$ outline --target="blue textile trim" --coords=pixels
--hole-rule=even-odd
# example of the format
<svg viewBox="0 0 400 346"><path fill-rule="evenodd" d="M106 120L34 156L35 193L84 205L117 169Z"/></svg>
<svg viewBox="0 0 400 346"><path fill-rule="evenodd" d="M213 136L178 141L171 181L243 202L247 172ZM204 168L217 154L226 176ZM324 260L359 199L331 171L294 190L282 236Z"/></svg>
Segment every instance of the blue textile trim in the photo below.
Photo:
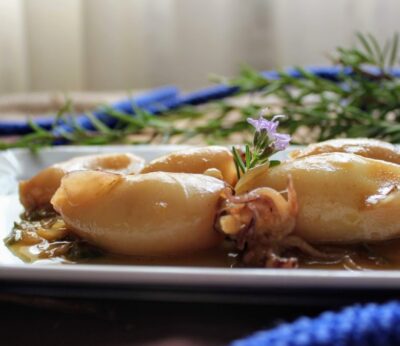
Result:
<svg viewBox="0 0 400 346"><path fill-rule="evenodd" d="M164 108L150 107L149 111L157 114L163 112L161 111L177 108L183 105L197 105L220 99L234 95L238 90L237 87L222 85L211 86L185 95L179 95L176 99L168 100L163 104ZM349 75L352 73L351 69L344 69L338 66L329 67L319 66L310 67L304 68L304 70L317 76L337 82L339 73L343 73ZM262 71L261 74L265 78L273 80L279 79L279 72L271 70L269 71ZM301 73L295 68L289 68L283 71L295 78L301 78ZM393 69L389 72L394 76L398 78L400 77L400 69ZM367 71L372 74L379 74L379 69L375 68L366 68Z"/></svg>
<svg viewBox="0 0 400 346"><path fill-rule="evenodd" d="M208 102L214 100L221 99L234 94L238 89L238 88L221 85L210 87L185 95L178 95L178 93L173 97L157 102L147 103L139 102L139 100L134 100L133 104L139 108L141 108L153 114L159 114L168 110L174 109L184 105L196 105ZM117 121L115 118L108 116L104 111L99 111L93 113L97 118L112 128ZM92 123L88 117L84 115L75 117L75 121L82 127L89 130L93 130L95 129ZM113 110L122 111L129 114L134 114L131 100L129 103L119 104L118 107L112 106ZM61 124L55 128L54 132L57 136L63 132L72 132L73 128L68 124ZM54 144L64 144L66 140L60 140Z"/></svg>
<svg viewBox="0 0 400 346"><path fill-rule="evenodd" d="M150 105L160 103L162 104L168 100L173 100L178 96L179 90L174 86L167 86L155 89L145 93L140 94L131 99L125 99L117 102L110 105L113 109L131 114L133 114L132 105L133 104L137 105L137 107L144 108ZM0 135L23 134L32 132L32 129L27 120L0 120ZM55 116L51 115L52 116L44 116L34 120L37 125L45 129L50 129L54 122ZM88 129L94 129L88 118L84 114L76 117L79 124ZM97 116L111 126L114 119L108 116L100 108L99 110L92 112Z"/></svg>
<svg viewBox="0 0 400 346"><path fill-rule="evenodd" d="M348 346L379 346L383 345L388 346L400 345L400 303L396 302L392 302L381 305L371 304L362 306L356 305L346 308L339 312L325 312L318 317L312 319L303 317L290 324L285 324L271 330L259 332L242 340L234 341L230 346Z"/></svg>
<svg viewBox="0 0 400 346"><path fill-rule="evenodd" d="M147 93L138 96L133 99L127 99L111 105L111 108L130 114L134 114L132 107L132 103L154 114L159 114L164 111L174 109L184 105L197 105L220 99L234 95L238 90L238 88L224 85L217 85L186 94L180 94L178 89L173 86L169 86L152 90ZM305 68L305 70L318 76L333 81L337 81L339 73L351 75L351 69L344 69L338 66L329 67L319 66ZM33 131L27 121L14 121L0 120L0 135L23 134ZM107 115L103 110L99 109L92 113L110 127L116 124L116 119ZM54 121L54 116L47 116L35 120L36 124L46 129L50 129ZM90 130L94 130L93 125L88 117L84 115L80 115L75 118L78 124L84 128ZM279 79L279 71L264 71L260 73L266 78L271 79ZM284 71L293 77L300 78L302 74L295 68L289 68ZM55 132L65 131L69 132L72 131L72 127L64 123L60 123L60 128ZM390 72L396 77L400 77L400 69L392 69ZM375 74L379 73L379 69L375 68L369 68L368 70L371 74Z"/></svg>

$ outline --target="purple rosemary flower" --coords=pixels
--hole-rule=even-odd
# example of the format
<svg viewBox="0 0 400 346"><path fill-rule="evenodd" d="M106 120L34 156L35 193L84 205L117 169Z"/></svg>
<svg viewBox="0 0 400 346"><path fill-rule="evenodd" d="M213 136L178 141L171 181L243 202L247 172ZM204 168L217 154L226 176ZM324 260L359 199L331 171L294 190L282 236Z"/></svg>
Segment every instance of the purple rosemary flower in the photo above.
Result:
<svg viewBox="0 0 400 346"><path fill-rule="evenodd" d="M282 151L286 149L289 145L291 138L291 136L287 134L284 134L276 133L275 136L274 146L277 152L278 151Z"/></svg>
<svg viewBox="0 0 400 346"><path fill-rule="evenodd" d="M258 120L250 118L246 119L256 130L254 136L252 149L249 145L245 145L245 151L242 155L239 150L234 147L232 149L238 177L239 178L249 170L259 165L268 163L270 167L277 165L280 162L276 160L270 160L270 156L279 151L281 151L287 148L291 139L290 135L277 132L279 124L278 119L283 118L283 115L277 115L272 118L272 120L263 119L262 112Z"/></svg>
<svg viewBox="0 0 400 346"><path fill-rule="evenodd" d="M267 143L264 143L270 147L273 147L273 152L281 151L287 148L291 139L290 135L278 133L277 131L279 124L278 119L283 118L285 115L277 115L272 118L272 120L265 120L261 114L258 120L250 118L246 120L256 129L256 133L257 139L262 138L259 134L265 133L267 137ZM254 144L257 146L257 143Z"/></svg>

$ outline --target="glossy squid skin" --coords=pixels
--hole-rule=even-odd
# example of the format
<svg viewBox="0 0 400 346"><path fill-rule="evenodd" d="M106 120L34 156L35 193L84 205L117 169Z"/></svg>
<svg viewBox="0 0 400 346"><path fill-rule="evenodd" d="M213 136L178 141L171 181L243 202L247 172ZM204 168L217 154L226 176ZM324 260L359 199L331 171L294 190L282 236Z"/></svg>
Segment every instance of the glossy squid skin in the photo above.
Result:
<svg viewBox="0 0 400 346"><path fill-rule="evenodd" d="M400 165L362 157L357 155L344 153L327 153L318 155L309 156L286 162L272 168L264 174L254 174L254 178L247 179L245 184L238 183L238 194L247 192L259 187L267 186L282 192L286 188L288 176L292 177L299 209L294 233L310 243L343 243L372 242L400 237Z"/></svg>
<svg viewBox="0 0 400 346"><path fill-rule="evenodd" d="M51 198L60 185L62 178L69 172L81 170L101 170L123 174L133 174L138 172L144 167L144 159L132 154L126 153L114 153L110 154L91 155L78 157L51 166L43 170L29 180L21 181L19 185L19 190L20 200L26 210L32 210L36 208L49 207Z"/></svg>
<svg viewBox="0 0 400 346"><path fill-rule="evenodd" d="M348 138L346 139L335 139L309 145L309 146L303 149L293 151L289 156L294 159L318 154L334 152L341 152L355 154L365 157L400 164L400 150L390 143L374 139L361 138L353 139Z"/></svg>
<svg viewBox="0 0 400 346"><path fill-rule="evenodd" d="M97 246L112 253L128 255L149 256L175 255L210 248L220 243L222 236L213 229L214 221L222 190L226 188L226 184L221 180L204 175L196 174L156 172L129 176L121 176L103 172L88 171L70 173L63 178L61 186L52 199L52 204L75 233Z"/></svg>
<svg viewBox="0 0 400 346"><path fill-rule="evenodd" d="M219 146L207 146L209 147L192 148L171 153L154 160L145 166L141 173L146 173L160 171L182 173L193 173L202 174L209 169L215 168L221 172L224 181L233 186L237 180L236 170L232 154L227 148Z"/></svg>

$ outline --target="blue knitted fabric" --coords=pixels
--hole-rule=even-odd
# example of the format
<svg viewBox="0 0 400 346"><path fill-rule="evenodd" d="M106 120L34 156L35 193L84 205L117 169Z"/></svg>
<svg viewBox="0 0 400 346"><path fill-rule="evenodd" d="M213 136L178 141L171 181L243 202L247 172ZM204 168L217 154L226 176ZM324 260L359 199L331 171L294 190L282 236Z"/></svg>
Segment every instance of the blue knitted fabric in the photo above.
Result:
<svg viewBox="0 0 400 346"><path fill-rule="evenodd" d="M303 317L290 324L285 324L271 330L259 332L247 338L233 342L230 346L348 346L381 346L400 345L400 303L396 302L392 302L381 305L369 304L364 306L356 305L346 308L339 312L326 312L315 318L307 318Z"/></svg>

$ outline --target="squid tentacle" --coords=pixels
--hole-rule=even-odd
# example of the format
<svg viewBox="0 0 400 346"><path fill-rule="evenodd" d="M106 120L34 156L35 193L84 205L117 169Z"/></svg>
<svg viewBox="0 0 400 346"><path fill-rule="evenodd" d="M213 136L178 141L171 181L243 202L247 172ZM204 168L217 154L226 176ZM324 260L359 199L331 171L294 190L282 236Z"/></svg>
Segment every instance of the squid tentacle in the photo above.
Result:
<svg viewBox="0 0 400 346"><path fill-rule="evenodd" d="M296 219L299 208L292 178L288 177L287 191L279 192L267 187L258 188L242 195L234 196L232 190L225 190L223 194L225 201L221 207L216 220L216 228L231 239L235 241L237 249L242 252L242 261L247 264L278 268L293 268L298 266L298 260L294 257L286 257L281 255L287 250L295 248L307 255L322 259L336 259L341 258L336 254L323 253L299 237L293 234L296 224ZM282 193L287 193L287 199L283 198Z"/></svg>

